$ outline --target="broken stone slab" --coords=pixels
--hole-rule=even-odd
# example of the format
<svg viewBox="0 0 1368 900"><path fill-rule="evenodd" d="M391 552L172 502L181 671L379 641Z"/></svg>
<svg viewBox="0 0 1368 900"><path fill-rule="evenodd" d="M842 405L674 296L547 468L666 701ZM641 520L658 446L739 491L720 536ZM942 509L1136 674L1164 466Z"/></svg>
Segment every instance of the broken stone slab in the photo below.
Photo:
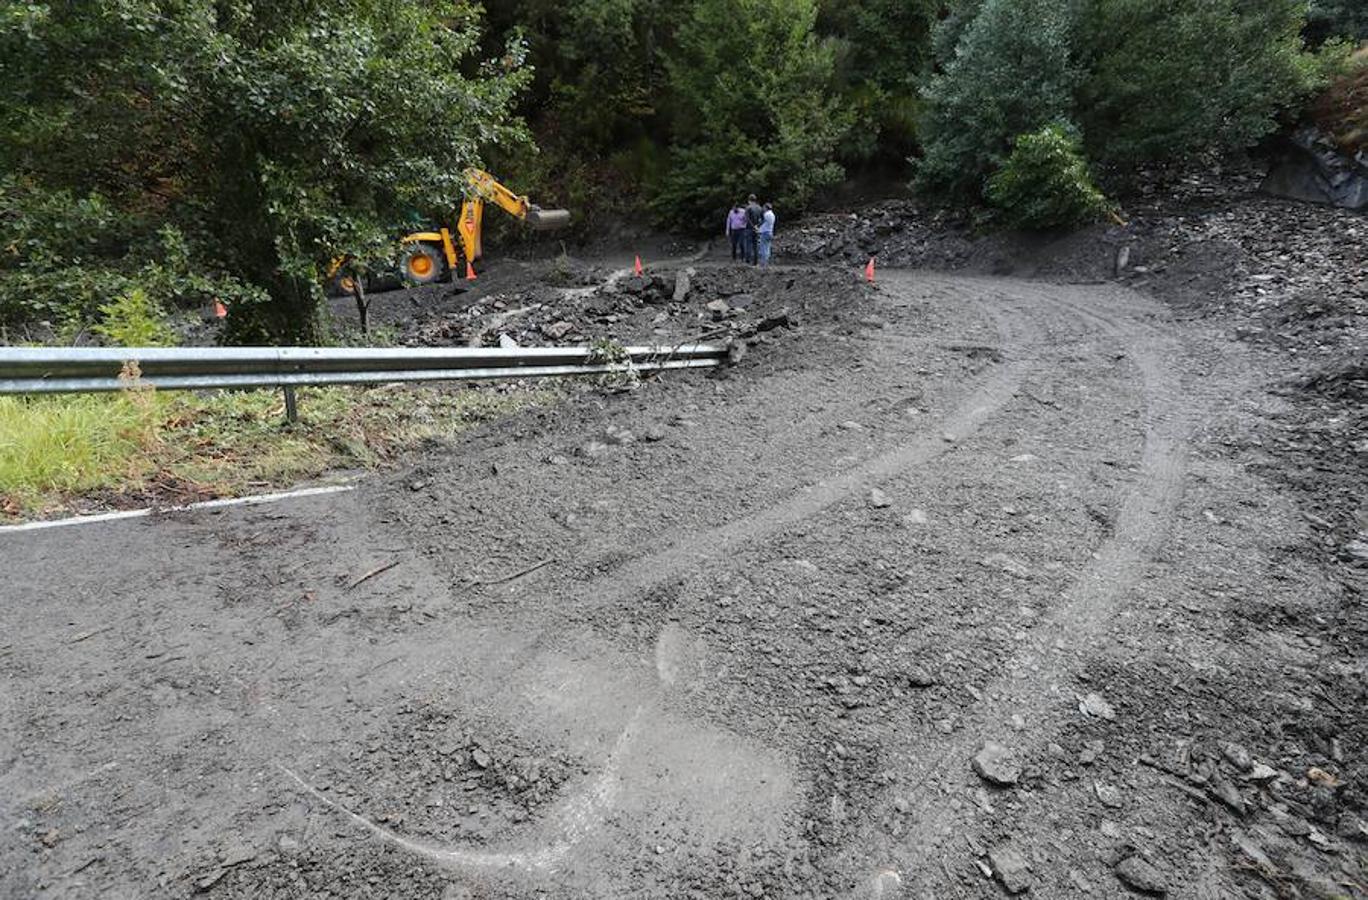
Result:
<svg viewBox="0 0 1368 900"><path fill-rule="evenodd" d="M1229 782L1223 779L1216 779L1209 786L1210 792L1223 804L1238 815L1243 816L1246 812L1246 804L1238 790Z"/></svg>
<svg viewBox="0 0 1368 900"><path fill-rule="evenodd" d="M676 274L674 289L672 297L674 303L681 303L685 301L690 291L692 276L696 273L692 267L678 271Z"/></svg>
<svg viewBox="0 0 1368 900"><path fill-rule="evenodd" d="M1167 884L1162 874L1150 863L1141 856L1131 855L1120 861L1116 866L1114 871L1119 880L1128 887L1141 893L1156 896L1163 896L1167 894Z"/></svg>
<svg viewBox="0 0 1368 900"><path fill-rule="evenodd" d="M729 313L732 307L726 300L720 298L707 302L706 307L713 315L714 319L720 319Z"/></svg>
<svg viewBox="0 0 1368 900"><path fill-rule="evenodd" d="M540 330L543 335L553 340L558 340L563 338L571 331L575 328L574 324L563 320L552 323L540 325Z"/></svg>
<svg viewBox="0 0 1368 900"><path fill-rule="evenodd" d="M988 857L993 876L1009 894L1015 895L1029 891L1032 885L1032 880L1026 860L1018 850L1009 846L1003 846L990 851Z"/></svg>
<svg viewBox="0 0 1368 900"><path fill-rule="evenodd" d="M1248 772L1253 765L1252 757L1248 750L1241 745L1231 742L1227 742L1221 746L1225 759L1242 772Z"/></svg>
<svg viewBox="0 0 1368 900"><path fill-rule="evenodd" d="M1103 805L1110 808L1119 808L1123 806L1123 801L1120 789L1115 786L1099 781L1094 781L1094 790L1096 795Z"/></svg>
<svg viewBox="0 0 1368 900"><path fill-rule="evenodd" d="M1099 718L1109 721L1116 719L1116 713L1113 707L1100 695L1094 692L1079 699L1079 711L1089 717Z"/></svg>
<svg viewBox="0 0 1368 900"><path fill-rule="evenodd" d="M988 741L972 759L972 768L980 777L992 784L1005 787L1015 785L1019 780L1022 769L1020 762L1009 748Z"/></svg>
<svg viewBox="0 0 1368 900"><path fill-rule="evenodd" d="M608 443L621 446L632 443L636 440L633 432L628 429L610 425L606 428L605 437Z"/></svg>
<svg viewBox="0 0 1368 900"><path fill-rule="evenodd" d="M922 688L926 688L934 686L937 682L935 676L928 670L919 666L915 666L907 671L907 677L909 682L913 687Z"/></svg>
<svg viewBox="0 0 1368 900"><path fill-rule="evenodd" d="M981 560L981 566L998 569L1016 577L1024 579L1029 578L1031 574L1030 569L1023 563L1003 553L993 553Z"/></svg>

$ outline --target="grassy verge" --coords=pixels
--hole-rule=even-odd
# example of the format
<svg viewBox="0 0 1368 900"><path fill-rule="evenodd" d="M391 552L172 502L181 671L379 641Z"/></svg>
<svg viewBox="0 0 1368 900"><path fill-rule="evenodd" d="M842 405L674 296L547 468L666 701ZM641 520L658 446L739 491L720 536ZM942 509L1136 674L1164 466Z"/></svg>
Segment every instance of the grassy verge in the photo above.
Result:
<svg viewBox="0 0 1368 900"><path fill-rule="evenodd" d="M129 391L113 395L83 395L48 397L0 397L0 522L162 503L179 503L251 493L293 484L335 469L372 468L423 441L449 438L472 425L555 399L553 392L522 387L459 389L430 386L386 386L370 388L316 388L299 390L300 423L291 427L283 423L283 401L279 391L212 393Z"/></svg>

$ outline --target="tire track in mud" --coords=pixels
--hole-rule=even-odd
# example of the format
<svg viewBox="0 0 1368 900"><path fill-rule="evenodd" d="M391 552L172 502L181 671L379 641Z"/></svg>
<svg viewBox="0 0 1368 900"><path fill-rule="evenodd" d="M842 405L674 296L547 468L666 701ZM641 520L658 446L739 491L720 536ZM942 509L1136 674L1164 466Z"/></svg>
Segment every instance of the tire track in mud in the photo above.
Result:
<svg viewBox="0 0 1368 900"><path fill-rule="evenodd" d="M725 524L682 539L659 550L631 559L612 571L585 584L586 593L592 592L593 599L582 602L580 609L599 608L627 601L668 583L681 581L708 563L801 522L860 491L867 490L911 468L931 462L977 431L1015 397L1024 379L1036 363L1042 333L1028 315L1024 315L1010 295L997 293L988 282L972 286L994 296L968 298L970 303L988 314L996 326L1003 364L935 423L927 426L911 438L839 474L834 474L803 486L785 500ZM961 294L954 281L921 278ZM899 274L888 280L894 283L910 281L911 276ZM908 298L895 288L894 305ZM887 345L900 342L897 336L882 339Z"/></svg>
<svg viewBox="0 0 1368 900"><path fill-rule="evenodd" d="M913 760L899 771L909 789L903 795L912 807L907 834L894 854L900 871L920 887L929 887L919 873L937 873L936 852L954 835L948 829L955 816L949 797L938 789L949 773L971 779L968 761L986 741L1000 739L1011 714L1025 714L1028 726L1008 742L1022 755L1052 737L1054 721L1075 711L1076 695L1062 686L1077 663L1116 616L1167 530L1182 496L1188 437L1196 413L1184 398L1176 360L1182 352L1175 339L1153 325L1117 316L1059 296L1060 291L1023 285L1017 293L1039 307L1054 308L1097 326L1103 339L1120 340L1139 373L1145 408L1139 476L1124 493L1112 535L1097 548L1081 574L1007 663L1006 671L981 691L989 701L979 706L945 742L938 741L934 752Z"/></svg>
<svg viewBox="0 0 1368 900"><path fill-rule="evenodd" d="M580 791L571 795L550 815L547 830L553 836L538 848L526 850L477 850L454 846L442 846L405 837L329 798L288 767L277 764L277 768L302 792L387 843L411 854L445 866L465 870L511 869L522 872L535 872L553 869L583 839L603 824L608 813L614 806L622 787L618 772L620 760L630 749L639 730L644 707L638 707L616 741L612 750L597 776Z"/></svg>

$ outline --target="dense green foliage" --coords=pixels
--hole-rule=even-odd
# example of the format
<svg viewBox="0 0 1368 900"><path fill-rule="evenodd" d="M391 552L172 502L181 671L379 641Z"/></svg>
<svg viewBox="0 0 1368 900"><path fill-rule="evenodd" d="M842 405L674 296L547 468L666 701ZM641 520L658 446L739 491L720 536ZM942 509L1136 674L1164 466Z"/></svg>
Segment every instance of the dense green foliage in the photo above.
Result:
<svg viewBox="0 0 1368 900"><path fill-rule="evenodd" d="M477 10L461 2L435 4L414 0L314 0L291 4L216 3L211 0L124 0L116 4L29 5L0 18L0 166L11 175L1 189L4 246L24 248L0 260L0 310L60 308L66 314L86 315L98 301L127 292L129 280L144 286L156 303L215 296L228 301L239 339L316 338L320 273L334 256L372 254L390 242L412 212L448 209L461 194L461 168L479 159L482 149L523 137L510 106L525 80L517 44L500 61L476 67Z"/></svg>
<svg viewBox="0 0 1368 900"><path fill-rule="evenodd" d="M1329 38L1340 37L1361 41L1368 40L1368 4L1360 0L1312 0L1308 14L1307 28L1312 39L1319 42Z"/></svg>
<svg viewBox="0 0 1368 900"><path fill-rule="evenodd" d="M1318 80L1318 61L1304 49L1305 0L962 0L934 39L941 69L930 84L918 180L923 189L948 199L974 202L992 171L1001 166L1015 138L1061 120L1077 123L1088 157L1115 183L1123 182L1136 164L1180 162L1204 154L1248 147L1278 127L1281 116L1305 99Z"/></svg>
<svg viewBox="0 0 1368 900"><path fill-rule="evenodd" d="M815 0L697 0L692 17L682 26L666 63L677 109L670 169L657 194L656 204L663 214L706 227L715 213L754 190L789 207L802 207L820 189L841 180L842 171L829 156L853 121L832 95L833 52L815 41L812 29L816 14Z"/></svg>
<svg viewBox="0 0 1368 900"><path fill-rule="evenodd" d="M1305 3L1298 0L1093 0L1084 7L1080 27L1081 64L1087 73L1076 96L1076 110L1091 158L1114 170L1140 163L1183 159L1206 151L1245 148L1277 128L1279 114L1307 95L1314 82L1315 62L1303 49L1300 37Z"/></svg>
<svg viewBox="0 0 1368 900"><path fill-rule="evenodd" d="M462 192L461 169L479 161L540 202L571 207L584 228L616 220L714 229L726 205L752 191L781 206L786 222L855 169L912 165L924 194L958 204L997 204L1003 222L1062 222L1090 202L1088 172L1113 189L1138 167L1186 161L1253 144L1294 117L1328 60L1368 29L1368 5L1350 0L1277 0L500 0L305 0L293 4L214 0L119 0L107 3L8 3L0 14L0 324L47 319L59 333L87 333L131 297L144 298L149 311L227 303L233 340L318 340L320 279L338 256L380 261L411 223L449 217ZM1041 191L1062 190L1055 210Z"/></svg>
<svg viewBox="0 0 1368 900"><path fill-rule="evenodd" d="M955 22L963 31L940 73L931 83L927 93L929 107L922 131L925 152L917 171L923 189L945 196L974 197L986 179L1005 159L1015 136L1068 117L1078 75L1071 59L1073 18L1067 6L1055 0L985 0L977 15L969 23Z"/></svg>
<svg viewBox="0 0 1368 900"><path fill-rule="evenodd" d="M1004 164L988 181L986 195L1004 223L1014 228L1045 229L1077 225L1095 218L1107 208L1105 198L1093 182L1077 135L1071 128L1058 124L1051 124L1035 132L1021 135Z"/></svg>

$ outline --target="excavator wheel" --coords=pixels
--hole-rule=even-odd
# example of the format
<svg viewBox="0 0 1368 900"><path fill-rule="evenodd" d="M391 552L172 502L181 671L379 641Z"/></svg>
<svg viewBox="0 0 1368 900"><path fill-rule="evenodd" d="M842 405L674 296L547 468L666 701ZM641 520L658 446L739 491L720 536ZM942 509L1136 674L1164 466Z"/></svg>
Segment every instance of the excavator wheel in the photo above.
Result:
<svg viewBox="0 0 1368 900"><path fill-rule="evenodd" d="M328 286L328 292L329 296L346 297L352 297L358 276L348 269L340 269L332 278Z"/></svg>
<svg viewBox="0 0 1368 900"><path fill-rule="evenodd" d="M447 264L440 249L428 243L416 242L409 245L400 261L401 274L406 283L413 285L421 285L436 282L446 275Z"/></svg>

